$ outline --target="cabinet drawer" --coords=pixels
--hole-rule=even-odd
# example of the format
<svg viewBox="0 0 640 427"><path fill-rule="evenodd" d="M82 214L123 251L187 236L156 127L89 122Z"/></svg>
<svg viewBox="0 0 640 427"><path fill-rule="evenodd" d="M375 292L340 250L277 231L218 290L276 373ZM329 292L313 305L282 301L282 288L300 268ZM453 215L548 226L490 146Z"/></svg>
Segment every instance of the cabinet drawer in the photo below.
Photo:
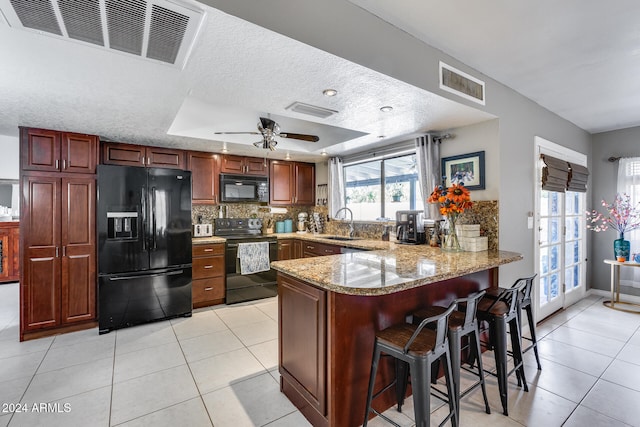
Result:
<svg viewBox="0 0 640 427"><path fill-rule="evenodd" d="M192 300L194 304L214 300L223 299L225 294L224 281L224 277L215 277L217 278L198 279L192 281Z"/></svg>
<svg viewBox="0 0 640 427"><path fill-rule="evenodd" d="M224 254L225 248L225 244L204 244L200 245L192 245L192 257L199 257L215 255L220 255Z"/></svg>
<svg viewBox="0 0 640 427"><path fill-rule="evenodd" d="M193 258L192 265L192 275L193 279L197 279L224 276L224 257L220 256L213 257Z"/></svg>

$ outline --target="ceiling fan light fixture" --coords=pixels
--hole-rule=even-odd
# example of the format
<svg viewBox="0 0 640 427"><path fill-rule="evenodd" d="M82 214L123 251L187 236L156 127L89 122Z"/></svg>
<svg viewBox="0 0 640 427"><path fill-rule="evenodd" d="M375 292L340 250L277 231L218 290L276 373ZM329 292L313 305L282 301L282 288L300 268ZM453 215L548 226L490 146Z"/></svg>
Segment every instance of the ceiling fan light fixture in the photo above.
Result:
<svg viewBox="0 0 640 427"><path fill-rule="evenodd" d="M333 97L337 95L338 91L334 89L326 89L322 92L325 96L329 97Z"/></svg>

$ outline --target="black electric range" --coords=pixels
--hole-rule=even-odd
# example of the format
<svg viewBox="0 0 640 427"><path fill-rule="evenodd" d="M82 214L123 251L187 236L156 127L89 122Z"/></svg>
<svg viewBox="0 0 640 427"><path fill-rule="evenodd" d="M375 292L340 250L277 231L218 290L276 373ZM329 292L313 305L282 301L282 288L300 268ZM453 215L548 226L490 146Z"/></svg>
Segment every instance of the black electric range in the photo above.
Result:
<svg viewBox="0 0 640 427"><path fill-rule="evenodd" d="M262 235L262 220L257 218L225 218L214 220L214 235L226 238L225 261L226 285L226 303L230 304L270 297L277 295L276 273L274 269L248 274L242 274L238 257L238 245L242 243L259 242L269 242L269 261L276 261L278 253L277 248L277 239L274 235Z"/></svg>

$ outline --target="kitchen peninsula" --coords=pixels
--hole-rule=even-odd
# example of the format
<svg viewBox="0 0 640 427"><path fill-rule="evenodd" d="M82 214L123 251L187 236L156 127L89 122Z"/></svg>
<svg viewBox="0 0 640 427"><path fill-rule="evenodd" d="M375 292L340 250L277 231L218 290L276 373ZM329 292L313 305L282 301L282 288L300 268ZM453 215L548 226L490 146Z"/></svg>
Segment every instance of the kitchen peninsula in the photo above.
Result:
<svg viewBox="0 0 640 427"><path fill-rule="evenodd" d="M278 271L279 305L279 369L281 376L281 390L300 410L314 426L357 426L362 424L375 332L405 320L405 315L421 307L435 304L446 305L458 296L465 296L474 291L498 285L498 266L523 259L520 254L502 251L447 253L432 247L400 245L384 242L386 249L349 253L338 255L273 262L272 267ZM391 360L382 360L377 380L376 391L395 376ZM389 408L395 403L394 389L392 388L374 402L378 410Z"/></svg>

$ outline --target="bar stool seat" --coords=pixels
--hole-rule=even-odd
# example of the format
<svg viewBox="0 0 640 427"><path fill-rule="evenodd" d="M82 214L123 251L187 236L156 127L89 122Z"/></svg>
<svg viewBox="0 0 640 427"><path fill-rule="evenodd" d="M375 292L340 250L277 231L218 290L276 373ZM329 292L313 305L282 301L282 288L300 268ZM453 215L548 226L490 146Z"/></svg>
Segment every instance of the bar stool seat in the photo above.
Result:
<svg viewBox="0 0 640 427"><path fill-rule="evenodd" d="M518 385L522 386L524 390L528 391L524 370L519 321L518 310L518 297L526 283L522 281L511 288L501 290L497 297L485 296L478 302L477 315L478 320L489 322L489 343L486 343L488 349L493 349L496 363L496 375L498 379L498 386L504 415L508 415L507 389L508 385L507 379L509 375L515 372L518 380ZM514 367L510 372L507 368L507 358L509 353L507 349L507 335L511 337L512 353ZM507 334L507 325L509 330Z"/></svg>
<svg viewBox="0 0 640 427"><path fill-rule="evenodd" d="M478 303L486 293L482 291L472 294L466 298L461 298L454 300L459 309L463 307L464 311L453 311L449 318L448 329L448 340L452 363L452 374L455 391L457 412L459 421L459 400L481 386L485 405L485 410L487 414L491 413L486 391L484 372L482 363L478 325L476 314ZM467 336L469 340L467 347L470 353L478 360L477 371L461 367L462 339ZM445 311L445 307L432 306L413 313L411 321L415 324L426 318L435 316ZM460 390L460 372L462 368L478 376L478 381L471 385L465 390ZM437 374L437 370L432 375L432 380Z"/></svg>
<svg viewBox="0 0 640 427"><path fill-rule="evenodd" d="M451 372L451 363L446 332L448 319L456 306L454 302L442 313L436 316L425 319L418 325L402 323L392 326L376 333L367 397L363 427L367 426L369 414L373 412L390 423L396 425L393 421L376 410L372 406L373 399L394 385L398 387L398 379L406 380L406 370L397 369L397 375L393 382L385 386L381 390L374 394L376 374L380 358L383 354L396 359L396 367L403 366L408 366L411 379L414 402L414 410L416 427L430 427L430 387L431 365L437 361L442 360L445 365L445 374L448 393L449 413L439 425L443 426L449 419L454 427L458 425L455 397ZM425 326L435 323L435 328L431 329Z"/></svg>

